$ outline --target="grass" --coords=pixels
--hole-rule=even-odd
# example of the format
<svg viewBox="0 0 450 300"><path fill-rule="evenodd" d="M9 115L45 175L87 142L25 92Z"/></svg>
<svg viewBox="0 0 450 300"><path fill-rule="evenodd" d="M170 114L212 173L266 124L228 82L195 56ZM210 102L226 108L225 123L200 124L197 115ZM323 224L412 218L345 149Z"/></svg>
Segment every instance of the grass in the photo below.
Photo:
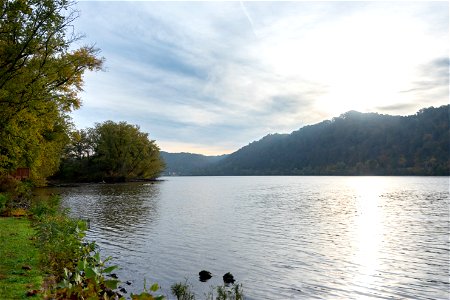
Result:
<svg viewBox="0 0 450 300"><path fill-rule="evenodd" d="M27 296L27 291L40 290L43 282L43 275L39 267L39 254L38 250L33 244L34 230L30 227L30 222L27 218L0 217L0 299L42 299L41 295Z"/></svg>

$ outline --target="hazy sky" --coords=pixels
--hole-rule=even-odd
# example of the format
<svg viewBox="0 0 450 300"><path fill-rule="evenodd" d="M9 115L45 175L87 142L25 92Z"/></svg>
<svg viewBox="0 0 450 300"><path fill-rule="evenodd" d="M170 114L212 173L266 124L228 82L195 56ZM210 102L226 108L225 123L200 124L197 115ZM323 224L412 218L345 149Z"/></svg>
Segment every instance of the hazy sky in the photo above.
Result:
<svg viewBox="0 0 450 300"><path fill-rule="evenodd" d="M85 35L82 44L96 44L105 60L105 71L86 74L82 108L72 115L77 128L90 127L105 120L122 121L139 125L164 151L215 154L229 153L270 133L289 133L301 127L335 117L349 110L401 115L413 114L420 108L447 104L449 100L449 2L164 2L103 2L87 1L76 4L81 15L74 24L76 31Z"/></svg>

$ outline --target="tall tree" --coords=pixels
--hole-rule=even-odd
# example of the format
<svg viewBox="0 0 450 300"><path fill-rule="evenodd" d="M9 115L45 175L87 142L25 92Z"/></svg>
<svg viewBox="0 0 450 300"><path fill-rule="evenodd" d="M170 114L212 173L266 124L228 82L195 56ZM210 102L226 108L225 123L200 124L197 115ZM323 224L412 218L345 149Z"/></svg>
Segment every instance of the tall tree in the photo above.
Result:
<svg viewBox="0 0 450 300"><path fill-rule="evenodd" d="M104 176L117 180L127 180L133 178L144 178L149 179L157 177L162 171L164 167L164 163L160 157L159 149L155 142L149 139L147 133L141 132L139 126L129 124L125 122L116 123L111 121L107 121L101 124L97 124L95 130L96 137L94 137L96 161Z"/></svg>
<svg viewBox="0 0 450 300"><path fill-rule="evenodd" d="M29 167L33 178L41 179L52 174L57 170L62 149L66 141L69 121L68 113L80 106L78 94L82 89L83 82L82 76L86 70L99 70L103 61L97 57L98 51L92 45L74 49L73 44L80 38L73 33L71 24L78 15L73 8L73 2L66 0L6 0L0 2L0 176L4 176L18 167Z"/></svg>

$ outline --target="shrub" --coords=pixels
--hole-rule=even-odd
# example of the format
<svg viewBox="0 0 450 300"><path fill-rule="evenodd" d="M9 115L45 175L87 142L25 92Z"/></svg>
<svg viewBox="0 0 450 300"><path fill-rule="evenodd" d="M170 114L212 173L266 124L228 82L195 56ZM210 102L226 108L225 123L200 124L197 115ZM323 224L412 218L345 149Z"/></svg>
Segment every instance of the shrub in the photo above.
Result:
<svg viewBox="0 0 450 300"><path fill-rule="evenodd" d="M116 266L106 266L106 262L110 260L110 257L103 261L102 261L98 252L97 251L94 255L86 257L79 261L73 273L66 269L64 269L64 278L60 284L59 284L54 296L57 299L119 299L120 295L116 292L114 290L118 288L119 280L115 279L106 279L105 275L109 274L118 267Z"/></svg>
<svg viewBox="0 0 450 300"><path fill-rule="evenodd" d="M92 245L83 244L82 239L84 238L87 225L84 221L76 220L70 218L63 214L59 215L44 215L40 217L38 221L33 224L37 231L36 240L37 244L40 249L42 265L46 268L46 270L55 276L57 280L61 280L63 276L65 268L72 272L75 269L78 259L87 255L87 252L91 251Z"/></svg>
<svg viewBox="0 0 450 300"><path fill-rule="evenodd" d="M37 200L33 201L29 210L33 216L33 218L38 219L46 215L50 215L54 216L58 213L60 209L61 197L57 195L53 195L47 198L40 198Z"/></svg>
<svg viewBox="0 0 450 300"><path fill-rule="evenodd" d="M8 197L4 194L0 194L0 214L1 214L5 211L6 207L6 204L8 200Z"/></svg>

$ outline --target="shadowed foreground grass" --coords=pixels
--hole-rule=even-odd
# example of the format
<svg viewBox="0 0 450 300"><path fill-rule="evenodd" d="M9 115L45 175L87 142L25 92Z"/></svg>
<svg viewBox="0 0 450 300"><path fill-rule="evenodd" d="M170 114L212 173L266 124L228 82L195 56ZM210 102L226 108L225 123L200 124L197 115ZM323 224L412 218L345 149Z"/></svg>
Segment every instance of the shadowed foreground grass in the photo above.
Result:
<svg viewBox="0 0 450 300"><path fill-rule="evenodd" d="M42 298L39 294L31 297L27 297L27 292L33 290L40 290L42 284L43 278L42 274L39 268L39 253L37 249L33 244L32 238L34 235L34 230L31 228L29 220L24 218L0 217L0 299L38 299Z"/></svg>

